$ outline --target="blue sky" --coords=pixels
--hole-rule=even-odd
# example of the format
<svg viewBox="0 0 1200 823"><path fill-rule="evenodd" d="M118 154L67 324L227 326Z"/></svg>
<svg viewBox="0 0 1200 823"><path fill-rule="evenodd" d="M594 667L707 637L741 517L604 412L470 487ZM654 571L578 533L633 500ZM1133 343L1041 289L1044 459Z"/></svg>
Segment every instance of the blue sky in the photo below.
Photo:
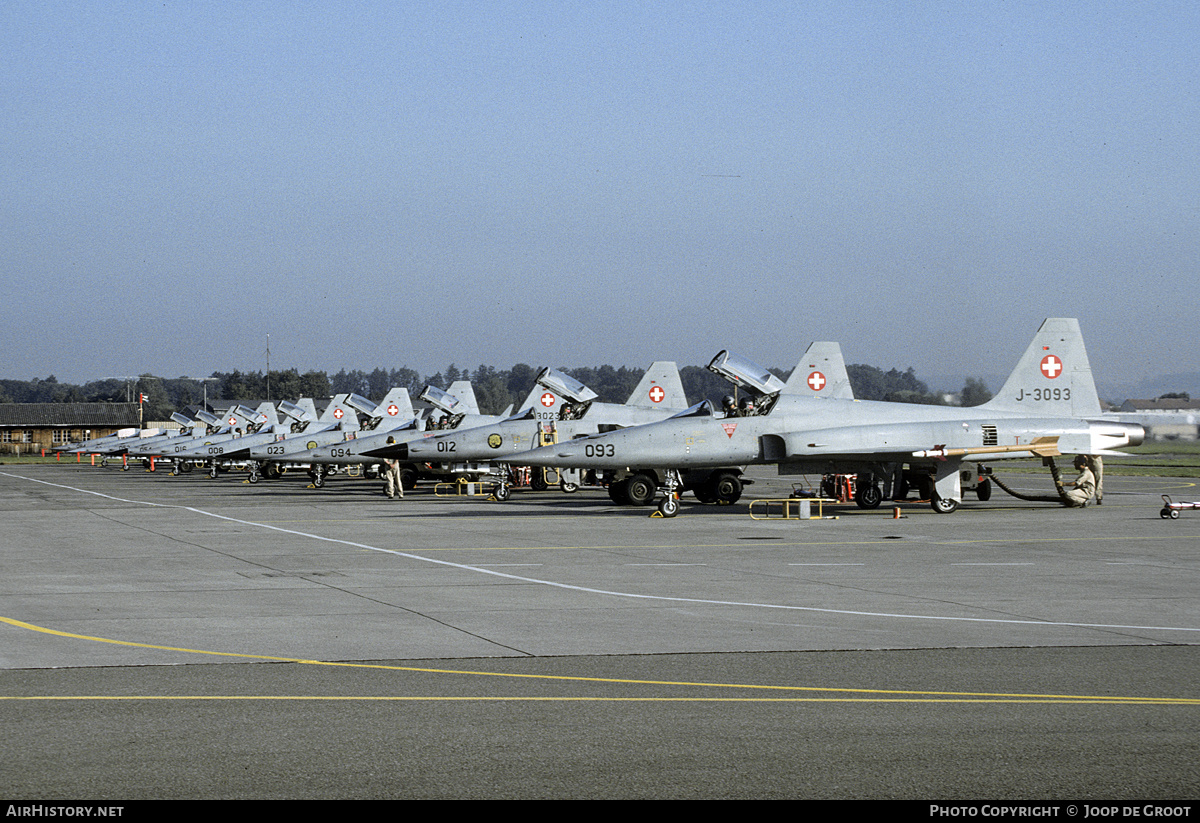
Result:
<svg viewBox="0 0 1200 823"><path fill-rule="evenodd" d="M933 374L1007 374L1044 316L1079 316L1098 379L1113 381L1200 369L1195 328L1200 221L1200 5L1190 2L522 3L9 3L0 8L0 87L5 103L0 129L0 282L5 298L2 377L82 380L147 372L168 376L263 368L268 333L272 367L310 369L538 365L645 365L658 358L699 365L726 346L766 364L790 366L811 339L840 340L848 360Z"/></svg>

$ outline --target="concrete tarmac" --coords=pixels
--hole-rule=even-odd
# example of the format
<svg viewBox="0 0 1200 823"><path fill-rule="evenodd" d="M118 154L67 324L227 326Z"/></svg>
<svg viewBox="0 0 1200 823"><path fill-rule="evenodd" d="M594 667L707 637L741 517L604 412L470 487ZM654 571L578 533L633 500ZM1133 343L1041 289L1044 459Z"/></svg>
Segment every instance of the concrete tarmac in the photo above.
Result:
<svg viewBox="0 0 1200 823"><path fill-rule="evenodd" d="M648 518L650 510L614 506L603 491L515 493L509 502L437 497L424 488L389 502L377 483L335 476L319 491L298 476L246 485L242 475L177 476L74 465L0 468L0 694L8 736L0 785L8 797L119 799L158 797L854 797L1175 800L1200 794L1200 612L1197 589L1200 511L1163 521L1160 495L1200 499L1191 480L1108 477L1104 505L1078 510L996 496L943 516L916 502L869 512L842 506L835 521L751 520L748 500L787 495L792 480L761 469L738 506L684 505L677 519ZM1046 477L1011 475L1008 482L1049 490Z"/></svg>

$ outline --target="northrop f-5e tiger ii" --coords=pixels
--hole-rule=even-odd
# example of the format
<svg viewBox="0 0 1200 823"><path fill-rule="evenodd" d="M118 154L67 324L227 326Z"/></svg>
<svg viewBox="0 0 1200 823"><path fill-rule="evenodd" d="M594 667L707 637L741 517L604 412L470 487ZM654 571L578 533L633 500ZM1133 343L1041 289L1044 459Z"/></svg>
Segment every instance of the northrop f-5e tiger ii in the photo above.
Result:
<svg viewBox="0 0 1200 823"><path fill-rule="evenodd" d="M871 478L861 505L878 505L882 497L874 479L888 476L903 464L930 474L931 506L939 513L955 512L962 500L961 462L1076 454L1100 456L1121 454L1113 450L1142 443L1145 434L1142 426L1104 421L1077 319L1052 318L1045 321L998 395L980 407L960 408L871 401L814 398L780 392L776 386L745 379L740 384L754 396L754 403L719 414L708 400L666 421L578 439L508 456L512 464L655 472L654 467L672 467L653 475L667 493L658 509L667 517L676 514L680 470L706 466L778 463L781 472L854 473ZM738 374L737 362L721 353L709 367Z"/></svg>

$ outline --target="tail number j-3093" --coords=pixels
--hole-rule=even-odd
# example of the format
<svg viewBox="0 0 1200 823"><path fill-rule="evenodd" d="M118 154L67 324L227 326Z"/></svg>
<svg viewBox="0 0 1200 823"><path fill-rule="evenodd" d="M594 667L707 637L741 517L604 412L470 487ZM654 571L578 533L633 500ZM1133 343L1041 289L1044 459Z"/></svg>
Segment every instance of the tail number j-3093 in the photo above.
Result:
<svg viewBox="0 0 1200 823"><path fill-rule="evenodd" d="M1046 388L1038 388L1028 392L1022 388L1015 399L1018 401L1030 400L1035 401L1046 401L1067 400L1071 400L1070 388L1056 388L1052 389Z"/></svg>

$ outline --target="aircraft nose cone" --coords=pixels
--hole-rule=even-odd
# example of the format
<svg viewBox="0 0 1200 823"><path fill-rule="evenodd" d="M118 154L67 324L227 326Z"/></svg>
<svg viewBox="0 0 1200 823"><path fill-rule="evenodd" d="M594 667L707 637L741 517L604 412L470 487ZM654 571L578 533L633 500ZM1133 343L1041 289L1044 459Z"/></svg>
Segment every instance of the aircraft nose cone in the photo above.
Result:
<svg viewBox="0 0 1200 823"><path fill-rule="evenodd" d="M407 461L409 457L408 443L400 443L396 445L397 450L396 459L403 461Z"/></svg>

